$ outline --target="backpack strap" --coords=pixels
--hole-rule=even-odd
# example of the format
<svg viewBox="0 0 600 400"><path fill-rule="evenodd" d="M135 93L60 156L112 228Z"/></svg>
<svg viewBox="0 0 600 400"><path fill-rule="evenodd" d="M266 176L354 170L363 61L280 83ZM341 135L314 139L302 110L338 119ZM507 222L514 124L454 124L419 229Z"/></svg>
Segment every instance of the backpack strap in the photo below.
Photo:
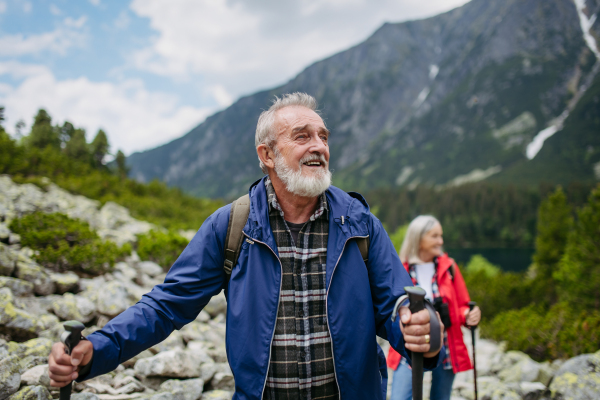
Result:
<svg viewBox="0 0 600 400"><path fill-rule="evenodd" d="M250 202L249 195L247 194L233 201L231 208L230 215L225 244L225 253L224 270L228 279L229 279L233 268L237 262L240 253L243 236L242 232L248 218L250 209Z"/></svg>
<svg viewBox="0 0 600 400"><path fill-rule="evenodd" d="M367 265L368 259L368 255L370 242L369 237L365 237L363 238L357 238L356 240L362 257L365 264L366 265Z"/></svg>

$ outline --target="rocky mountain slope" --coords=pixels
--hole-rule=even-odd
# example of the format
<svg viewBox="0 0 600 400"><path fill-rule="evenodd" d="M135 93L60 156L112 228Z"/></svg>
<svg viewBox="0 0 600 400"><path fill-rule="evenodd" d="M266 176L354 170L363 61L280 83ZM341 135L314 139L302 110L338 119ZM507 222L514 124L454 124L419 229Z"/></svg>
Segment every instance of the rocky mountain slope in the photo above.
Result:
<svg viewBox="0 0 600 400"><path fill-rule="evenodd" d="M216 197L231 197L244 192L249 183L261 176L254 148L254 130L259 113L268 106L274 95L305 90L320 101L323 117L333 133L330 144L335 184L349 190L366 190L379 187L430 185L458 185L466 182L492 178L523 183L585 181L592 182L600 178L600 123L597 117L584 121L577 107L587 109L596 116L600 113L599 82L593 79L598 71L598 48L596 38L600 38L600 24L596 18L600 5L597 0L473 0L464 6L428 19L384 25L363 43L310 66L285 85L242 98L225 110L212 116L183 137L155 149L131 155L128 159L132 176L144 182L156 178L197 195ZM571 149L568 157L557 157L553 154L566 146ZM577 168L570 172L572 160L577 160ZM593 88L595 95L585 94Z"/></svg>
<svg viewBox="0 0 600 400"><path fill-rule="evenodd" d="M33 251L20 245L20 238L7 228L10 220L32 212L59 212L97 222L95 226L109 240L131 242L135 240L134 232L149 229L148 224L129 217L127 210L110 205L99 209L96 201L71 195L49 184L47 193L30 184L18 185L5 176L0 176L0 400L47 400L58 397L58 391L49 385L47 361L52 343L58 340L63 330L62 321L76 319L86 324L85 335L99 329L129 306L134 304L154 285L163 281L165 274L162 267L152 262L140 260L135 253L115 265L113 271L93 278L81 276L72 272L57 273L38 264L32 259ZM234 386L233 376L228 366L224 340L226 301L222 293L213 299L194 321L172 334L165 340L124 363L111 373L74 385L73 400L184 400L231 399ZM580 355L569 360L538 363L519 351L505 352L502 344L478 338L476 344L479 398L483 400L502 399L595 399L600 391L600 353ZM457 374L453 391L453 399L473 399L473 377L471 371ZM465 330L465 340L470 350L470 332ZM387 354L388 342L379 340ZM431 379L426 375L424 388Z"/></svg>

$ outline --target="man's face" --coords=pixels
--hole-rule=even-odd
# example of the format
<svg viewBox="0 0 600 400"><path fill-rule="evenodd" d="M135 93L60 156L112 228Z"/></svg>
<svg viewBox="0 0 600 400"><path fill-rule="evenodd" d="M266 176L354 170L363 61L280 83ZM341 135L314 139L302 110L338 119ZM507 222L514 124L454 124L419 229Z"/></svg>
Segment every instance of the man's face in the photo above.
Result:
<svg viewBox="0 0 600 400"><path fill-rule="evenodd" d="M329 187L331 180L331 174L328 167L329 159L329 150L328 143L329 133L322 119L313 111L307 108L298 106L293 106L280 109L276 115L275 128L277 135L275 150L276 157L275 162L275 171L280 179L285 183L288 190L296 195L312 197L319 195Z"/></svg>

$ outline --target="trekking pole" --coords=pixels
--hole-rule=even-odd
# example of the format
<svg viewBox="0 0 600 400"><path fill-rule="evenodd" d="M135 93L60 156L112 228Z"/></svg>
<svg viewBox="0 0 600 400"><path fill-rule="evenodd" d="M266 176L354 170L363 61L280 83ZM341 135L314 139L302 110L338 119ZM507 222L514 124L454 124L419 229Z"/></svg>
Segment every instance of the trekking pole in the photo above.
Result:
<svg viewBox="0 0 600 400"><path fill-rule="evenodd" d="M475 330L478 326L471 326L468 328L470 328L472 336L473 359L473 363L474 385L474 389L475 395L474 399L476 400L478 399L477 378L476 364L476 360L475 353L476 355L475 338ZM468 304L471 312L476 305L475 301L470 301Z"/></svg>
<svg viewBox="0 0 600 400"><path fill-rule="evenodd" d="M420 287L404 287L410 301L409 310L414 314L426 308L429 312L430 316L430 349L438 349L441 344L440 324L435 310L431 304L425 300L425 290ZM412 382L413 400L422 400L423 396L423 374L424 370L423 363L423 353L412 352Z"/></svg>
<svg viewBox="0 0 600 400"><path fill-rule="evenodd" d="M61 341L65 346L65 354L71 355L72 350L75 348L82 338L82 332L86 327L80 322L72 320L73 321L68 321L63 324L65 331L61 336ZM72 389L72 381L69 384L61 388L60 389L60 400L69 400L71 395Z"/></svg>

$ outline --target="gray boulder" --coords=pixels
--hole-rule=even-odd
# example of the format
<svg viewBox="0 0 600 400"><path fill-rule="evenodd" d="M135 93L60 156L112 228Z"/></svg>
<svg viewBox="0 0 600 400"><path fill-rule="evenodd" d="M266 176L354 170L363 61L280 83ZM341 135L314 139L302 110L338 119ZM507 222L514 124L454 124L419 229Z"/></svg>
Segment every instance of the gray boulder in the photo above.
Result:
<svg viewBox="0 0 600 400"><path fill-rule="evenodd" d="M172 393L183 400L197 400L201 399L204 386L204 381L198 378L197 379L179 380L174 379L166 381L160 385L160 391Z"/></svg>
<svg viewBox="0 0 600 400"><path fill-rule="evenodd" d="M116 280L114 280L102 286L101 290L95 294L98 312L109 317L114 317L118 315L131 305L129 293L125 284Z"/></svg>
<svg viewBox="0 0 600 400"><path fill-rule="evenodd" d="M57 296L52 303L52 309L55 315L59 317L62 320L76 320L85 324L93 319L96 314L96 305L90 300L88 298L70 293L66 293L62 296Z"/></svg>
<svg viewBox="0 0 600 400"><path fill-rule="evenodd" d="M42 267L34 263L19 261L18 260L15 275L19 278L32 283L34 286L35 293L42 296L47 296L53 294L55 290L55 285L50 277Z"/></svg>
<svg viewBox="0 0 600 400"><path fill-rule="evenodd" d="M200 364L194 355L181 349L166 351L159 353L153 357L142 359L137 361L134 368L137 376L156 376L178 378L196 378L200 376Z"/></svg>
<svg viewBox="0 0 600 400"><path fill-rule="evenodd" d="M25 340L36 336L41 330L38 324L37 318L33 315L25 311L20 309L15 306L15 299L10 289L5 287L6 288L0 288L0 333L7 334L13 337L21 340Z"/></svg>
<svg viewBox="0 0 600 400"><path fill-rule="evenodd" d="M50 400L53 398L47 388L43 386L26 386L10 397L9 396L9 400Z"/></svg>
<svg viewBox="0 0 600 400"><path fill-rule="evenodd" d="M577 356L565 362L556 373L550 387L553 399L570 400L587 400L598 399L600 391L600 350L595 353Z"/></svg>
<svg viewBox="0 0 600 400"><path fill-rule="evenodd" d="M182 335L180 331L173 331L166 339L152 347L149 350L156 354L160 352L177 349L185 349L185 344L182 338Z"/></svg>
<svg viewBox="0 0 600 400"><path fill-rule="evenodd" d="M537 380L541 369L541 365L533 360L527 355L524 353L516 351L508 351L503 358L503 363L505 367L498 375L503 382L533 382Z"/></svg>
<svg viewBox="0 0 600 400"><path fill-rule="evenodd" d="M40 385L46 387L50 387L50 380L48 372L48 364L42 364L34 367L24 372L21 376L21 380L25 385L30 386L36 386Z"/></svg>
<svg viewBox="0 0 600 400"><path fill-rule="evenodd" d="M208 304L204 307L204 311L206 311L213 318L220 314L225 314L227 309L227 304L225 296L223 292L222 292L217 295L211 298Z"/></svg>
<svg viewBox="0 0 600 400"><path fill-rule="evenodd" d="M35 338L22 343L9 342L9 350L12 355L15 355L22 359L30 356L43 357L48 357L53 343L50 339L44 338Z"/></svg>
<svg viewBox="0 0 600 400"><path fill-rule="evenodd" d="M5 287L10 288L13 294L20 297L27 296L32 296L34 291L34 285L27 281L21 279L2 276L0 276L0 288Z"/></svg>
<svg viewBox="0 0 600 400"><path fill-rule="evenodd" d="M203 393L202 400L231 400L233 395L233 393L223 390L210 390L212 391L207 391Z"/></svg>
<svg viewBox="0 0 600 400"><path fill-rule="evenodd" d="M8 357L7 357L0 360L0 399L6 399L10 396L18 391L21 381L21 377L19 370L18 357L13 355Z"/></svg>
<svg viewBox="0 0 600 400"><path fill-rule="evenodd" d="M156 263L151 261L144 261L137 263L137 269L141 272L146 274L151 277L154 277L163 273L164 272L162 267Z"/></svg>
<svg viewBox="0 0 600 400"><path fill-rule="evenodd" d="M16 266L17 256L8 246L3 243L0 243L0 275L5 276L11 276L14 271Z"/></svg>
<svg viewBox="0 0 600 400"><path fill-rule="evenodd" d="M79 393L73 393L71 396L71 400L100 400L100 398L96 394L89 392L83 392Z"/></svg>
<svg viewBox="0 0 600 400"><path fill-rule="evenodd" d="M71 291L77 291L78 288L79 276L71 271L66 273L50 273L50 278L54 284L56 288L56 292L60 294Z"/></svg>
<svg viewBox="0 0 600 400"><path fill-rule="evenodd" d="M235 386L234 378L231 369L227 363L217 363L217 370L212 379L210 383L213 389L228 390L233 391Z"/></svg>

